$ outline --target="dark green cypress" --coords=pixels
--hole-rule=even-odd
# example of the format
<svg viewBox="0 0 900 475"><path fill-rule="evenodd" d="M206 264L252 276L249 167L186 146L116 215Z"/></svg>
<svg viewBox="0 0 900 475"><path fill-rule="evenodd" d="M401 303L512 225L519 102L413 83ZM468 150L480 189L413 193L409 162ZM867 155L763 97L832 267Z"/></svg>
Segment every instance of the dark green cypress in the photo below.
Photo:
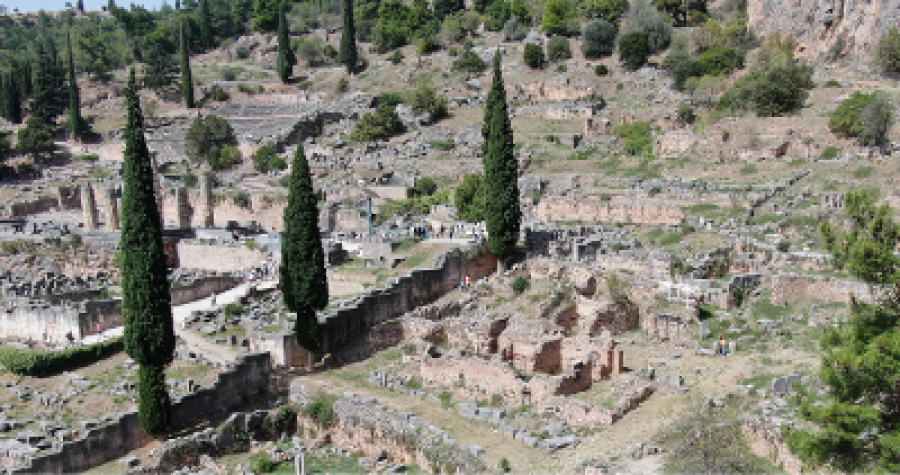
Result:
<svg viewBox="0 0 900 475"><path fill-rule="evenodd" d="M144 430L151 434L163 434L170 426L170 415L167 410L169 403L164 381L164 369L173 359L175 340L166 263L161 236L161 222L155 194L154 173L143 133L143 121L137 91L134 69L132 67L126 94L126 114L124 164L125 168L122 207L122 229L120 247L122 255L122 310L125 323L124 339L126 352L141 366L139 383L140 387L139 416Z"/></svg>
<svg viewBox="0 0 900 475"><path fill-rule="evenodd" d="M67 48L69 99L69 124L72 137L81 137L85 131L85 124L80 113L80 96L75 71L70 32L67 32Z"/></svg>
<svg viewBox="0 0 900 475"><path fill-rule="evenodd" d="M353 7L353 0L343 0L343 28L339 53L339 62L345 65L349 74L353 74L355 70L358 60L358 53L355 35L355 27Z"/></svg>
<svg viewBox="0 0 900 475"><path fill-rule="evenodd" d="M12 123L19 124L22 122L21 93L21 87L14 72L8 72L4 74L3 103L3 117Z"/></svg>
<svg viewBox="0 0 900 475"><path fill-rule="evenodd" d="M201 47L205 51L213 47L214 43L214 38L212 24L212 18L209 6L209 0L200 0L198 12L198 23Z"/></svg>
<svg viewBox="0 0 900 475"><path fill-rule="evenodd" d="M33 77L33 88L30 103L31 116L40 118L42 122L49 124L54 122L56 117L66 110L68 103L66 96L59 92L65 89L66 75L64 67L60 64L55 44L47 37L36 42L35 49L36 54L32 69Z"/></svg>
<svg viewBox="0 0 900 475"><path fill-rule="evenodd" d="M284 3L279 8L279 18L277 35L278 41L277 60L276 67L279 78L283 83L287 83L291 75L294 64L289 38Z"/></svg>
<svg viewBox="0 0 900 475"><path fill-rule="evenodd" d="M483 131L483 157L485 172L485 212L490 251L502 262L513 254L518 240L521 217L518 184L518 163L514 153L513 133L509 116L505 90L500 65L500 58L499 54L494 57L494 73L492 85L486 101Z"/></svg>
<svg viewBox="0 0 900 475"><path fill-rule="evenodd" d="M324 308L328 302L327 276L324 261L324 254L319 230L317 200L313 188L308 164L302 145L298 145L292 166L289 188L288 203L284 212L284 230L282 238L280 277L280 286L286 307L297 314L295 329L299 345L310 351L319 350L321 343L316 312Z"/></svg>
<svg viewBox="0 0 900 475"><path fill-rule="evenodd" d="M182 19L180 27L180 46L181 86L186 108L195 108L193 85L190 66L190 61L186 35L185 31L184 20Z"/></svg>

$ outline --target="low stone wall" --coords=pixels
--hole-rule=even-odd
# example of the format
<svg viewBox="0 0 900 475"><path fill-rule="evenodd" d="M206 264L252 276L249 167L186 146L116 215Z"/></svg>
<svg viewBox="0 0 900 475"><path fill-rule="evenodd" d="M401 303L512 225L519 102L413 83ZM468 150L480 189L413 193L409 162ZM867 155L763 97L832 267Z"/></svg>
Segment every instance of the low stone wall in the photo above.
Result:
<svg viewBox="0 0 900 475"><path fill-rule="evenodd" d="M761 457L769 459L772 463L791 475L800 475L803 471L803 464L799 457L791 452L781 437L779 428L759 421L745 420L742 426L743 433L748 437L752 452Z"/></svg>
<svg viewBox="0 0 900 475"><path fill-rule="evenodd" d="M14 203L9 206L9 215L12 217L21 217L43 213L59 206L59 199L54 197L40 197L33 201Z"/></svg>
<svg viewBox="0 0 900 475"><path fill-rule="evenodd" d="M454 249L443 254L438 258L436 268L415 270L411 271L409 276L396 279L387 288L374 290L361 295L352 305L335 310L320 319L320 331L323 352L334 352L355 338L364 334L373 326L397 317L419 306L433 301L458 286L461 278L468 275L475 281L495 272L497 259L481 247L468 251Z"/></svg>
<svg viewBox="0 0 900 475"><path fill-rule="evenodd" d="M0 310L0 338L37 341L42 342L46 340L55 344L68 342L66 336L69 332L77 340L97 332L97 323L101 324L103 329L122 325L123 321L119 300L90 301L84 302L80 307L66 303L54 304L40 300L15 299L6 302L6 308Z"/></svg>
<svg viewBox="0 0 900 475"><path fill-rule="evenodd" d="M267 353L244 355L233 369L220 373L215 384L210 389L202 389L173 402L172 407L173 432L191 428L201 422L222 416L249 404L261 401L267 397L271 372L271 360ZM115 459L152 441L153 437L145 433L140 425L138 415L136 411L123 414L108 424L88 431L75 441L63 443L61 450L33 458L29 466L13 470L14 474L39 473L68 473L81 472Z"/></svg>
<svg viewBox="0 0 900 475"><path fill-rule="evenodd" d="M538 205L535 214L537 218L546 222L569 222L658 224L675 225L680 223L686 217L680 208L669 204L663 200L650 199L636 200L629 199L605 201L598 196L570 197L553 196L542 199Z"/></svg>
<svg viewBox="0 0 900 475"><path fill-rule="evenodd" d="M240 277L230 276L211 276L198 279L187 285L170 288L170 295L171 305L175 306L208 297L214 293L220 293L229 290L238 285L241 281Z"/></svg>
<svg viewBox="0 0 900 475"><path fill-rule="evenodd" d="M504 402L513 405L522 405L522 394L526 384L518 375L515 369L507 363L476 358L446 356L438 358L424 358L420 365L420 372L424 385L432 387L452 388L452 392L464 397L474 397L480 399L489 399L494 395L498 395L503 398Z"/></svg>
<svg viewBox="0 0 900 475"><path fill-rule="evenodd" d="M772 303L779 306L788 304L805 297L812 297L827 302L851 303L851 294L862 301L872 301L874 296L869 285L859 281L854 281L814 275L789 274L778 274L771 277L772 297Z"/></svg>
<svg viewBox="0 0 900 475"><path fill-rule="evenodd" d="M222 272L237 271L243 269L257 267L266 259L266 253L259 250L253 250L241 245L228 246L224 245L210 245L180 241L177 245L177 253L179 261L179 267L189 269L201 269Z"/></svg>

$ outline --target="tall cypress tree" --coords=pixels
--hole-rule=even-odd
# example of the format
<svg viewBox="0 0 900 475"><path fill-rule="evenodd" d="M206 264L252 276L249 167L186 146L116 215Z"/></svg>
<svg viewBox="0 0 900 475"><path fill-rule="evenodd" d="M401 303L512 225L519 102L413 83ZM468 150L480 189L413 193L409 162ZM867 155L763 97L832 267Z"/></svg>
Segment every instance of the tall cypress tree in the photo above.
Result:
<svg viewBox="0 0 900 475"><path fill-rule="evenodd" d="M319 227L317 201L314 193L308 164L302 145L298 145L292 166L289 188L288 203L284 212L284 230L282 240L280 276L280 285L286 307L297 314L295 330L299 345L311 352L319 349L321 342L319 335L316 311L324 308L328 302L327 278Z"/></svg>
<svg viewBox="0 0 900 475"><path fill-rule="evenodd" d="M498 53L494 58L494 72L492 86L486 101L483 131L483 157L485 172L485 191L486 225L489 236L489 249L502 262L513 254L518 239L521 220L521 211L519 203L518 176L518 163L514 153L513 133L509 116L505 90L500 65L500 57Z"/></svg>
<svg viewBox="0 0 900 475"><path fill-rule="evenodd" d="M85 131L85 124L80 113L80 97L75 72L70 32L67 32L67 48L69 99L69 124L72 137L81 137Z"/></svg>
<svg viewBox="0 0 900 475"><path fill-rule="evenodd" d="M3 106L2 113L3 117L10 122L19 125L22 121L21 87L14 72L7 72L3 74L3 98L2 102Z"/></svg>
<svg viewBox="0 0 900 475"><path fill-rule="evenodd" d="M181 82L181 86L186 108L195 108L193 85L190 66L190 61L184 22L183 18L180 27L180 38Z"/></svg>
<svg viewBox="0 0 900 475"><path fill-rule="evenodd" d="M353 74L355 70L358 60L358 53L355 35L355 27L353 7L353 0L343 0L343 28L339 53L339 62L345 65L349 74Z"/></svg>
<svg viewBox="0 0 900 475"><path fill-rule="evenodd" d="M150 434L162 434L171 426L170 401L165 385L164 369L173 359L175 341L166 264L161 235L161 222L155 194L153 170L150 156L143 133L143 121L137 91L134 69L132 67L126 93L125 166L121 237L123 298L122 309L125 322L124 340L126 352L140 365L139 378L139 416L143 429Z"/></svg>
<svg viewBox="0 0 900 475"><path fill-rule="evenodd" d="M52 41L47 37L36 42L35 49L36 54L32 69L33 77L30 105L31 115L40 118L42 122L49 124L54 122L56 117L65 111L68 102L66 97L59 92L65 89L66 76L64 67L60 64L56 48Z"/></svg>
<svg viewBox="0 0 900 475"><path fill-rule="evenodd" d="M290 43L288 32L284 2L279 8L279 18L277 35L278 41L277 59L276 66L277 72L280 79L283 83L287 83L291 75L293 67L296 63L296 59L292 53Z"/></svg>
<svg viewBox="0 0 900 475"><path fill-rule="evenodd" d="M208 0L200 0L198 12L198 24L201 48L205 51L213 47L214 39L212 24L212 19Z"/></svg>

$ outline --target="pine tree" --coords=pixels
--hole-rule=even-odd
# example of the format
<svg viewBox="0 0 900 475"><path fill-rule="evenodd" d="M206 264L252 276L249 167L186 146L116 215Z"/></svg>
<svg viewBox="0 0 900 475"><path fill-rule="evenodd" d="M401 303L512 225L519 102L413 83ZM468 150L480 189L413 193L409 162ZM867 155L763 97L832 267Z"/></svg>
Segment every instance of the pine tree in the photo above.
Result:
<svg viewBox="0 0 900 475"><path fill-rule="evenodd" d="M486 225L489 238L489 249L501 262L512 255L518 240L521 217L518 186L518 163L514 154L513 133L509 117L505 91L500 66L500 58L499 54L494 57L494 73L492 86L486 101L483 131L484 142L483 147Z"/></svg>
<svg viewBox="0 0 900 475"><path fill-rule="evenodd" d="M280 276L280 285L286 307L297 315L295 330L299 345L311 352L318 350L321 344L316 311L324 308L328 302L327 277L324 262L324 254L319 230L317 201L313 189L308 163L301 144L298 146L292 165L289 188L288 203L284 213L284 229L282 241Z"/></svg>
<svg viewBox="0 0 900 475"><path fill-rule="evenodd" d="M84 4L83 0L77 0L76 6L77 4L77 10L84 12Z"/></svg>
<svg viewBox="0 0 900 475"><path fill-rule="evenodd" d="M193 85L190 66L190 61L185 30L184 20L181 21L180 36L181 82L181 86L186 108L195 108Z"/></svg>
<svg viewBox="0 0 900 475"><path fill-rule="evenodd" d="M292 73L293 66L296 64L296 60L291 50L290 41L288 31L284 4L282 4L279 11L279 17L277 37L278 41L277 60L276 67L279 78L283 83L287 83Z"/></svg>
<svg viewBox="0 0 900 475"><path fill-rule="evenodd" d="M353 0L343 0L343 28L340 46L339 57L339 62L345 65L349 74L353 74L355 70L358 60L358 51L355 36L355 27L353 7Z"/></svg>
<svg viewBox="0 0 900 475"><path fill-rule="evenodd" d="M67 48L69 99L69 125L72 137L82 137L86 131L85 123L80 113L80 97L75 72L70 32L67 32Z"/></svg>
<svg viewBox="0 0 900 475"><path fill-rule="evenodd" d="M35 46L36 57L32 69L33 76L31 100L29 104L31 115L39 118L46 123L53 123L56 117L66 110L68 103L67 97L59 92L65 89L66 75L64 67L60 64L55 46L50 39L38 40Z"/></svg>
<svg viewBox="0 0 900 475"><path fill-rule="evenodd" d="M125 322L124 338L126 352L140 365L139 378L140 395L139 416L143 429L150 434L162 434L170 427L170 403L164 380L164 368L172 361L175 341L166 264L161 235L161 222L156 200L152 164L143 133L143 120L137 93L134 69L132 67L126 92L125 163L121 242L122 262L122 311Z"/></svg>
<svg viewBox="0 0 900 475"><path fill-rule="evenodd" d="M200 0L199 4L198 15L199 15L198 22L200 47L205 51L213 47L214 43L214 39L212 23L212 18L209 5L209 0Z"/></svg>

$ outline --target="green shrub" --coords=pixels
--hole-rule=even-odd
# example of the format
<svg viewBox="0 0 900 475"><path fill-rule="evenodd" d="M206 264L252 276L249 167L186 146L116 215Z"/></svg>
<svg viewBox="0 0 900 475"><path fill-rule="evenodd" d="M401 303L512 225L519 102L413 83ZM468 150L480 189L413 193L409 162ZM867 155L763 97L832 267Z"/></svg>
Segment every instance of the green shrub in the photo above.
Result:
<svg viewBox="0 0 900 475"><path fill-rule="evenodd" d="M874 168L870 166L864 166L858 168L854 173L854 177L857 179L865 179L870 177L874 173Z"/></svg>
<svg viewBox="0 0 900 475"><path fill-rule="evenodd" d="M533 69L542 69L544 66L546 61L543 49L539 44L529 43L525 45L523 53L523 60L527 66Z"/></svg>
<svg viewBox="0 0 900 475"><path fill-rule="evenodd" d="M303 413L315 421L323 429L328 427L332 422L334 415L333 405L334 399L324 394L320 394L315 400L304 408Z"/></svg>
<svg viewBox="0 0 900 475"><path fill-rule="evenodd" d="M604 76L608 74L609 74L609 70L607 66L607 65L600 63L602 64L598 64L595 68L595 74L599 76Z"/></svg>
<svg viewBox="0 0 900 475"><path fill-rule="evenodd" d="M734 48L723 46L718 46L708 50L701 54L697 60L697 71L702 75L727 75L734 71L742 68L744 64L744 56L743 52Z"/></svg>
<svg viewBox="0 0 900 475"><path fill-rule="evenodd" d="M626 152L632 155L648 154L652 152L653 140L651 126L649 122L639 121L620 125L615 127L614 132L617 136L625 139L624 147Z"/></svg>
<svg viewBox="0 0 900 475"><path fill-rule="evenodd" d="M237 50L235 51L236 55L239 59L247 59L250 55L250 51L247 47L241 46L235 49Z"/></svg>
<svg viewBox="0 0 900 475"><path fill-rule="evenodd" d="M274 419L273 424L276 434L285 433L291 433L296 426L297 411L293 408L289 406L283 406L279 408Z"/></svg>
<svg viewBox="0 0 900 475"><path fill-rule="evenodd" d="M431 116L431 121L436 122L448 116L447 99L438 95L436 89L423 85L414 91L410 99L409 104L414 114L419 115L427 113Z"/></svg>
<svg viewBox="0 0 900 475"><path fill-rule="evenodd" d="M676 119L678 123L685 125L686 124L693 124L696 119L696 115L694 109L690 104L686 103L681 103L678 108Z"/></svg>
<svg viewBox="0 0 900 475"><path fill-rule="evenodd" d="M777 245L777 249L781 252L787 252L790 250L791 244L789 241L779 241Z"/></svg>
<svg viewBox="0 0 900 475"><path fill-rule="evenodd" d="M615 47L615 41L618 31L616 26L608 21L601 19L597 19L587 23L583 31L583 42L581 48L586 59L596 59L611 55Z"/></svg>
<svg viewBox="0 0 900 475"><path fill-rule="evenodd" d="M442 407L446 409L454 408L453 395L449 392L443 392L439 394L439 398L441 402Z"/></svg>
<svg viewBox="0 0 900 475"><path fill-rule="evenodd" d="M124 340L120 337L96 344L52 351L28 350L4 347L0 347L0 363L14 374L24 376L45 377L80 368L94 363L124 350Z"/></svg>
<svg viewBox="0 0 900 475"><path fill-rule="evenodd" d="M484 72L487 68L487 64L475 53L467 46L462 53L457 59L452 62L452 70L462 71L470 73L479 73Z"/></svg>
<svg viewBox="0 0 900 475"><path fill-rule="evenodd" d="M276 463L272 461L266 452L261 451L252 457L249 464L250 466L250 471L254 473L271 473L275 471L277 467Z"/></svg>
<svg viewBox="0 0 900 475"><path fill-rule="evenodd" d="M511 472L511 466L509 461L506 457L502 457L500 461L499 466L501 470L503 473L507 473Z"/></svg>
<svg viewBox="0 0 900 475"><path fill-rule="evenodd" d="M95 162L99 160L99 156L100 155L91 153L89 154L84 154L77 157L77 160L82 161Z"/></svg>
<svg viewBox="0 0 900 475"><path fill-rule="evenodd" d="M900 73L900 28L893 28L883 35L879 41L877 52L878 63L885 72L890 73Z"/></svg>
<svg viewBox="0 0 900 475"><path fill-rule="evenodd" d="M523 276L517 276L514 280L512 284L512 289L516 294L520 294L524 292L529 288L530 284L530 280Z"/></svg>
<svg viewBox="0 0 900 475"><path fill-rule="evenodd" d="M349 89L349 81L345 78L341 78L338 82L336 87L336 91L339 93L345 93L350 90Z"/></svg>
<svg viewBox="0 0 900 475"><path fill-rule="evenodd" d="M239 207L247 209L251 209L252 203L249 194L245 191L239 191L233 195L232 199L234 204Z"/></svg>
<svg viewBox="0 0 900 475"><path fill-rule="evenodd" d="M742 175L748 175L755 174L759 171L755 164L754 166L753 164L749 164L741 168L740 173Z"/></svg>
<svg viewBox="0 0 900 475"><path fill-rule="evenodd" d="M223 81L236 81L241 70L237 68L227 67L220 71L220 76Z"/></svg>
<svg viewBox="0 0 900 475"><path fill-rule="evenodd" d="M260 173L266 173L271 170L283 170L287 168L286 160L278 154L276 149L269 145L264 145L257 150L253 157L254 168Z"/></svg>
<svg viewBox="0 0 900 475"><path fill-rule="evenodd" d="M196 117L185 135L185 147L188 157L195 162L207 161L212 168L217 170L230 168L240 161L240 151L236 148L237 139L233 130L227 120L214 115Z"/></svg>
<svg viewBox="0 0 900 475"><path fill-rule="evenodd" d="M778 64L766 69L756 69L740 79L721 97L717 106L721 110L742 110L751 108L761 117L781 116L800 109L808 94L807 90L813 87L812 78L812 68L807 66L795 64Z"/></svg>
<svg viewBox="0 0 900 475"><path fill-rule="evenodd" d="M394 107L387 105L379 105L374 112L368 112L363 115L352 131L350 136L351 140L358 141L369 142L381 140L385 140L399 133L403 130L403 125Z"/></svg>
<svg viewBox="0 0 900 475"><path fill-rule="evenodd" d="M838 81L834 79L828 79L823 85L823 87L828 88L838 88L842 87L841 83Z"/></svg>
<svg viewBox="0 0 900 475"><path fill-rule="evenodd" d="M561 36L552 36L548 42L547 49L547 57L550 62L557 62L566 60L571 58L572 54L568 38Z"/></svg>
<svg viewBox="0 0 900 475"><path fill-rule="evenodd" d="M230 97L227 92L218 85L213 85L210 90L210 96L213 100L222 102L229 100Z"/></svg>
<svg viewBox="0 0 900 475"><path fill-rule="evenodd" d="M425 196L430 196L434 194L437 190L437 185L433 178L428 177L424 177L416 181L415 185L412 189L413 195L418 197Z"/></svg>
<svg viewBox="0 0 900 475"><path fill-rule="evenodd" d="M191 188L197 185L198 181L199 181L198 177L194 174L190 172L182 174L181 179L185 186Z"/></svg>
<svg viewBox="0 0 900 475"><path fill-rule="evenodd" d="M838 157L841 153L841 149L833 146L829 146L820 154L820 159L827 160L832 160Z"/></svg>
<svg viewBox="0 0 900 475"><path fill-rule="evenodd" d="M668 20L658 11L652 3L633 1L627 17L623 23L636 32L644 32L647 36L649 54L660 52L668 48L671 42L672 32L672 27Z"/></svg>
<svg viewBox="0 0 900 475"><path fill-rule="evenodd" d="M856 91L850 98L843 101L832 114L828 126L835 135L846 137L856 137L861 145L876 146L884 145L887 141L888 133L893 119L892 114L892 107L884 94L879 92L868 94Z"/></svg>
<svg viewBox="0 0 900 475"><path fill-rule="evenodd" d="M651 51L647 33L641 31L637 31L625 35L621 38L619 46L619 57L626 69L631 70L636 70L646 64L648 56L650 55Z"/></svg>
<svg viewBox="0 0 900 475"><path fill-rule="evenodd" d="M403 60L404 58L402 52L398 49L396 49L388 59L391 63L395 65L400 64Z"/></svg>
<svg viewBox="0 0 900 475"><path fill-rule="evenodd" d="M567 71L567 65L564 64L560 64L556 66L555 71L559 73L563 73Z"/></svg>

